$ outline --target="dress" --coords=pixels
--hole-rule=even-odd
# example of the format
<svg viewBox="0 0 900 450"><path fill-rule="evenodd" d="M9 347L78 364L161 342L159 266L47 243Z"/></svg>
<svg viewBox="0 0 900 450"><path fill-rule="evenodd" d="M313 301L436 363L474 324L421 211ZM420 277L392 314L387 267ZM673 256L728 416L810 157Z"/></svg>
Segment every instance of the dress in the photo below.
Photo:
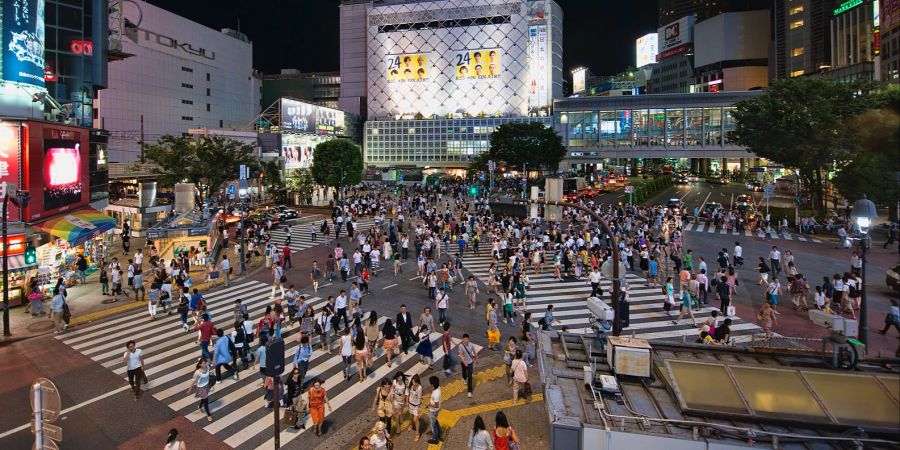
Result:
<svg viewBox="0 0 900 450"><path fill-rule="evenodd" d="M416 348L416 353L424 357L429 358L433 358L433 351L430 339L427 333L420 333L419 339L419 343Z"/></svg>
<svg viewBox="0 0 900 450"><path fill-rule="evenodd" d="M320 425L324 422L325 408L325 400L326 390L320 386L319 390L312 387L308 391L308 395L309 399L308 404L309 412L314 425Z"/></svg>
<svg viewBox="0 0 900 450"><path fill-rule="evenodd" d="M419 386L409 388L407 389L408 393L407 401L409 414L415 417L420 415L421 408L422 392L422 385L417 385Z"/></svg>

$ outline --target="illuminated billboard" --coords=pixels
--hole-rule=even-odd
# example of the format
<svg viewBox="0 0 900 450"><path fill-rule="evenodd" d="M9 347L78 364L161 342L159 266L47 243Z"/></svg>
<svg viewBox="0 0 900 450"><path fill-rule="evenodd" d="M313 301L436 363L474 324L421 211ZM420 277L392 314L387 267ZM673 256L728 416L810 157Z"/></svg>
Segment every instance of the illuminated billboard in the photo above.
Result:
<svg viewBox="0 0 900 450"><path fill-rule="evenodd" d="M316 134L335 135L342 135L344 131L344 122L345 120L343 111L320 106L317 106L316 123Z"/></svg>
<svg viewBox="0 0 900 450"><path fill-rule="evenodd" d="M20 163L20 143L19 125L11 123L2 123L0 126L0 183L5 182L20 189L27 189L19 185ZM7 203L7 217L13 221L17 221L19 216L17 208L11 203Z"/></svg>
<svg viewBox="0 0 900 450"><path fill-rule="evenodd" d="M674 56L687 53L693 40L693 34L694 16L685 16L678 20L668 24L658 29L658 51L655 60L659 61Z"/></svg>
<svg viewBox="0 0 900 450"><path fill-rule="evenodd" d="M46 139L44 145L44 159L43 163L44 175L43 198L44 209L49 210L58 208L78 202L82 199L81 144L76 140Z"/></svg>
<svg viewBox="0 0 900 450"><path fill-rule="evenodd" d="M580 68L573 71L573 93L579 93L585 91L585 86L586 68Z"/></svg>
<svg viewBox="0 0 900 450"><path fill-rule="evenodd" d="M390 55L385 57L386 76L388 83L399 82L407 82L424 81L428 80L429 65L428 64L428 54L422 53Z"/></svg>
<svg viewBox="0 0 900 450"><path fill-rule="evenodd" d="M529 27L528 41L528 57L530 77L528 88L529 108L541 108L549 106L548 89L549 91L548 66L548 40L547 25L540 25L534 25Z"/></svg>
<svg viewBox="0 0 900 450"><path fill-rule="evenodd" d="M658 34L654 32L644 35L636 40L636 67L639 68L655 62L658 49Z"/></svg>
<svg viewBox="0 0 900 450"><path fill-rule="evenodd" d="M2 7L2 63L2 79L6 81L22 83L40 87L44 87L45 74L44 55L44 0L2 0Z"/></svg>
<svg viewBox="0 0 900 450"><path fill-rule="evenodd" d="M281 98L281 124L283 131L289 131L305 133L315 133L317 120L317 106L315 105L286 98Z"/></svg>
<svg viewBox="0 0 900 450"><path fill-rule="evenodd" d="M456 79L492 79L499 78L502 70L501 57L500 49L495 48L489 49L461 50L453 52L452 59Z"/></svg>

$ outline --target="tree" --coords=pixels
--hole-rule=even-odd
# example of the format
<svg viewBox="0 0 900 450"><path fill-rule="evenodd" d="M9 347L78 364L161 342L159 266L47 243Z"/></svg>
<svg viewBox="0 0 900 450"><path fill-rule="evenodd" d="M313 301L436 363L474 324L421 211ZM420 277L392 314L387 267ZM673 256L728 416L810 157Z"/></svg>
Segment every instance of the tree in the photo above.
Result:
<svg viewBox="0 0 900 450"><path fill-rule="evenodd" d="M161 137L156 143L145 145L145 158L158 166L151 171L158 176L158 181L165 187L171 187L180 182L194 183L200 193L201 201L215 192L227 181L238 178L240 166L245 165L252 167L256 165L254 146L232 139L215 136L203 136L196 138L166 135Z"/></svg>
<svg viewBox="0 0 900 450"><path fill-rule="evenodd" d="M284 181L282 178L282 171L281 166L278 160L270 160L268 161L262 161L259 165L258 170L260 170L263 175L263 183L267 190L277 190L284 187Z"/></svg>
<svg viewBox="0 0 900 450"><path fill-rule="evenodd" d="M804 186L810 192L814 206L822 216L825 212L823 175L836 163L850 159L856 148L858 131L848 125L855 116L866 109L867 96L858 94L870 91L870 85L858 83L844 83L821 77L799 77L773 82L763 95L736 103L735 130L729 134L729 139L738 144L748 147L749 152L796 170Z"/></svg>
<svg viewBox="0 0 900 450"><path fill-rule="evenodd" d="M321 143L316 146L313 156L313 163L310 169L315 182L321 185L332 187L340 187L356 185L362 181L363 162L360 148L351 141L344 139L333 139Z"/></svg>
<svg viewBox="0 0 900 450"><path fill-rule="evenodd" d="M537 122L528 122L526 123L510 123L499 126L491 135L491 145L488 153L489 159L505 161L509 165L521 169L526 165L530 168L555 172L558 168L561 161L567 154L561 138L553 129Z"/></svg>
<svg viewBox="0 0 900 450"><path fill-rule="evenodd" d="M836 167L837 173L833 180L834 185L840 193L852 203L864 194L877 205L889 207L891 219L897 217L897 199L900 199L900 188L896 180L896 175L900 170L900 159L897 155L897 150L900 146L900 86L892 84L872 93L869 105L873 108L857 116L849 125L859 131L859 151L848 161L839 162Z"/></svg>
<svg viewBox="0 0 900 450"><path fill-rule="evenodd" d="M312 196L317 186L310 169L305 168L301 169L295 169L288 173L287 180L288 187L291 191L298 192L302 202L310 202Z"/></svg>

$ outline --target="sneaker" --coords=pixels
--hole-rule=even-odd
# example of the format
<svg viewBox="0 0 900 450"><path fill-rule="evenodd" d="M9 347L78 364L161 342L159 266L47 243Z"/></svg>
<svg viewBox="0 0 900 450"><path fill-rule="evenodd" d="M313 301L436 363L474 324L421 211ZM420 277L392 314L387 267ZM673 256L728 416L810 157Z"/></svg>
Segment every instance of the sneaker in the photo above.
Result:
<svg viewBox="0 0 900 450"><path fill-rule="evenodd" d="M435 445L439 444L439 441L435 439L431 439L426 442L431 445Z"/></svg>
<svg viewBox="0 0 900 450"><path fill-rule="evenodd" d="M468 392L467 395L468 398L472 398L473 394L470 392Z"/></svg>

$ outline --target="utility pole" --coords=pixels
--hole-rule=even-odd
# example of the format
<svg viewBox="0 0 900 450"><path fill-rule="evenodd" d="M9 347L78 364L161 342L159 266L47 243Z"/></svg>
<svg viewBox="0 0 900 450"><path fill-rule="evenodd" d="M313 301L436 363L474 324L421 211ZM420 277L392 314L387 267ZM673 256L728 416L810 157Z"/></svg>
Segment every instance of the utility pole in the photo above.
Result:
<svg viewBox="0 0 900 450"><path fill-rule="evenodd" d="M526 198L527 180L527 163L523 163L523 169L522 190L522 199Z"/></svg>
<svg viewBox="0 0 900 450"><path fill-rule="evenodd" d="M143 164L145 161L144 151L145 145L144 138L145 140L144 131L144 116L142 113L140 116L140 160Z"/></svg>
<svg viewBox="0 0 900 450"><path fill-rule="evenodd" d="M2 213L2 241L3 248L2 251L2 269L3 291L2 295L3 303L3 336L11 336L9 318L9 298L8 253L8 222L7 218L8 204L9 199L6 191L8 187L4 181L4 185L0 190L0 195L2 195Z"/></svg>

